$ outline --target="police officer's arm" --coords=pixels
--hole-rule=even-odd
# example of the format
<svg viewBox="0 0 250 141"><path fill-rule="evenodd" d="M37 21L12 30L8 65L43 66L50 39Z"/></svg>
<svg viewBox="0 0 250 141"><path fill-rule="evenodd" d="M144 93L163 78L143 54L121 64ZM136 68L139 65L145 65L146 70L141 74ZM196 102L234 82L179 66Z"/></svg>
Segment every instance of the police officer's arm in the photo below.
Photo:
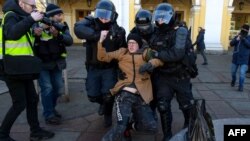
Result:
<svg viewBox="0 0 250 141"><path fill-rule="evenodd" d="M95 30L92 28L91 27L92 22L89 19L85 18L83 20L76 23L75 22L74 29L75 35L80 39L85 39L89 40L98 42L97 41L99 40L100 36L100 32L93 31Z"/></svg>
<svg viewBox="0 0 250 141"><path fill-rule="evenodd" d="M63 42L66 46L71 46L73 43L73 39L71 35L70 34L69 28L67 26L67 28L64 32L59 34L58 36L58 40Z"/></svg>
<svg viewBox="0 0 250 141"><path fill-rule="evenodd" d="M6 15L8 16L5 17L4 30L5 39L12 40L17 40L19 39L28 32L30 31L30 29L35 22L33 18L30 16L28 16L24 18L20 21L20 20L17 14L12 12Z"/></svg>
<svg viewBox="0 0 250 141"><path fill-rule="evenodd" d="M166 49L159 52L158 53L157 58L161 59L164 62L177 62L184 58L185 53L185 49L186 39L188 34L188 30L186 28L182 27L181 27L177 29L176 34L176 38L174 47L170 48L171 49Z"/></svg>
<svg viewBox="0 0 250 141"><path fill-rule="evenodd" d="M146 48L143 53L143 60L145 60L147 62L151 63L154 67L155 68L156 67L163 66L164 63L159 59L155 58L152 58L152 57L148 55L148 53L151 49L150 48Z"/></svg>

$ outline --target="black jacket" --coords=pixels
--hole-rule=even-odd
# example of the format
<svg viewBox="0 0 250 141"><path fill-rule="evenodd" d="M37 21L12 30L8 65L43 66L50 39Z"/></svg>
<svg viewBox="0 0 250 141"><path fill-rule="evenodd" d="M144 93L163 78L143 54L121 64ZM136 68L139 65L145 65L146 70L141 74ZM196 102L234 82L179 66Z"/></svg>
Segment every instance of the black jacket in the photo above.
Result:
<svg viewBox="0 0 250 141"><path fill-rule="evenodd" d="M177 70L182 68L182 64L181 62L185 55L186 40L188 33L187 29L183 27L179 27L178 29L173 29L175 28L165 30L158 28L152 37L152 39L150 41L150 47L158 52L158 57L156 57L160 59L164 62L164 66L156 69L156 72L158 69L158 71L166 73L175 73Z"/></svg>
<svg viewBox="0 0 250 141"><path fill-rule="evenodd" d="M3 6L3 12L5 13L9 11L14 11L10 13L5 17L4 30L4 35L6 40L17 40L27 33L28 32L30 32L30 29L31 27L35 22L28 12L27 13L21 9L21 8L16 1L17 0L7 0Z"/></svg>
<svg viewBox="0 0 250 141"><path fill-rule="evenodd" d="M70 34L69 29L67 26L66 30L59 34L58 36L48 40L49 41L43 41L40 36L36 36L35 39L34 50L35 48L35 54L43 61L43 65L44 69L54 69L56 66L61 70L66 68L66 62L65 57L62 57L61 54L65 53L66 55L66 46L69 46L73 44L73 40ZM44 32L47 34L51 34L49 32L43 31ZM67 25L66 23L63 24Z"/></svg>
<svg viewBox="0 0 250 141"><path fill-rule="evenodd" d="M83 19L83 20L76 23L74 27L74 31L76 36L81 39L86 39L86 64L89 65L95 66L101 68L103 67L107 68L112 67L116 64L113 62L109 63L101 62L97 60L97 44L99 40L101 31L104 30L102 26L97 20L92 17L88 16ZM105 48L107 52L115 51L121 47L126 47L125 32L125 30L121 27L116 24L118 23L112 23L112 24L109 29L110 32L108 34L106 39L104 40L103 45Z"/></svg>
<svg viewBox="0 0 250 141"><path fill-rule="evenodd" d="M193 45L197 45L197 50L204 50L205 48L204 38L205 30L201 30L198 34L195 42Z"/></svg>

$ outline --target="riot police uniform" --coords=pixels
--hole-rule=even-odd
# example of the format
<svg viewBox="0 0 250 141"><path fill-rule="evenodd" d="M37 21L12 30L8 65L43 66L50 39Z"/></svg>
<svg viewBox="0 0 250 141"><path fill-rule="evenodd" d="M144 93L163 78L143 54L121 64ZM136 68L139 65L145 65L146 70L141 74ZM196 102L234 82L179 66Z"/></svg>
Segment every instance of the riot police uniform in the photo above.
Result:
<svg viewBox="0 0 250 141"><path fill-rule="evenodd" d="M94 17L90 16L85 17L83 20L76 23L74 29L75 33L78 38L86 40L86 65L87 73L86 88L88 97L91 102L95 102L100 104L99 114L101 115L104 114L105 124L106 127L111 126L112 122L112 118L113 98L110 94L110 89L114 87L114 86L117 81L117 62L113 61L109 63L102 62L97 60L97 44L100 37L100 32L103 30L109 30L109 32L106 39L104 40L103 45L106 49L107 52L114 51L120 48L126 46L125 35L125 30L121 27L117 25L116 20L118 16L116 12L114 4L108 0L103 0L97 3ZM108 19L110 22L103 23L100 19Z"/></svg>
<svg viewBox="0 0 250 141"><path fill-rule="evenodd" d="M192 106L192 98L193 100L192 92L190 88L191 84L190 82L190 78L183 68L184 67L181 61L185 54L185 50L186 40L188 32L186 28L182 27L175 29L174 22L175 24L175 13L173 8L170 4L164 3L160 3L156 8L153 15L153 19L156 23L157 29L152 37L150 41L150 47L155 50L153 53L153 57L159 58L164 62L164 66L155 69L152 75L152 77L154 92L157 98L157 106L160 113L161 119L162 128L164 136L163 141L168 141L172 137L171 126L172 121L171 102L175 94L180 107L184 114L186 125L189 118L189 113Z"/></svg>
<svg viewBox="0 0 250 141"><path fill-rule="evenodd" d="M141 9L136 13L135 20L135 27L129 32L134 33L135 33L139 35L143 40L143 47L149 47L150 40L156 29L156 28L152 23L152 14L149 10ZM156 98L154 94L153 93L154 98L151 102L150 104L152 111L153 109L154 116L157 121L158 117L157 119L156 108Z"/></svg>
<svg viewBox="0 0 250 141"><path fill-rule="evenodd" d="M150 11L142 9L140 9L137 13L135 17L135 27L129 32L134 33L135 33L142 37L143 41L143 47L148 46L147 44L148 44L153 33L155 29L155 28L151 21L152 21L152 15Z"/></svg>

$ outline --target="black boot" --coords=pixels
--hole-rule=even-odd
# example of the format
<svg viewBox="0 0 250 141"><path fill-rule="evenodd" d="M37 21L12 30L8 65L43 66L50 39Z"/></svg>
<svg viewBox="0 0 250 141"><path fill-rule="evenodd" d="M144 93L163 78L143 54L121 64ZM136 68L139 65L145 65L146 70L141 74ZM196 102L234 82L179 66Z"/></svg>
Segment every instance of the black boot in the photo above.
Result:
<svg viewBox="0 0 250 141"><path fill-rule="evenodd" d="M162 141L169 141L171 139L172 135L171 127L172 119L172 115L171 110L170 112L162 113L160 114L161 118L162 131L163 131L164 136Z"/></svg>
<svg viewBox="0 0 250 141"><path fill-rule="evenodd" d="M104 104L103 102L104 106L104 127L107 128L111 126L112 124L112 114L113 110L114 98L112 95L108 94L104 96L104 102L103 100Z"/></svg>
<svg viewBox="0 0 250 141"><path fill-rule="evenodd" d="M98 114L101 115L99 116L104 115L104 104L100 104L98 111Z"/></svg>
<svg viewBox="0 0 250 141"><path fill-rule="evenodd" d="M0 141L17 141L11 138L12 137L7 137L5 138L0 138Z"/></svg>
<svg viewBox="0 0 250 141"><path fill-rule="evenodd" d="M191 109L182 110L184 117L184 122L183 129L187 128L189 124L190 120L190 114L192 109L190 108Z"/></svg>
<svg viewBox="0 0 250 141"><path fill-rule="evenodd" d="M50 139L50 138L54 137L55 134L53 132L47 131L41 128L40 128L36 130L31 132L30 137L30 141L38 141L46 139Z"/></svg>

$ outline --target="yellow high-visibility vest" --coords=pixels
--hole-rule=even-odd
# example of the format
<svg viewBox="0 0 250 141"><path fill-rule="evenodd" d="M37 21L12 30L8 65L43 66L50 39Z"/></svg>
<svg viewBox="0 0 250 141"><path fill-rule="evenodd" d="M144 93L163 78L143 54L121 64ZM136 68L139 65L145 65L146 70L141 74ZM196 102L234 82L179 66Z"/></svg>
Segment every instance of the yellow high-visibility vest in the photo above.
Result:
<svg viewBox="0 0 250 141"><path fill-rule="evenodd" d="M34 56L33 51L26 36L27 35L23 35L22 37L17 40L5 40L5 54L8 55L16 56L21 55L27 55ZM2 43L3 29L5 17L8 13L13 12L11 11L7 11L9 12L5 13L3 18L2 21L0 29L0 59L2 59ZM31 42L34 41L29 34L30 33L27 33L30 38Z"/></svg>

